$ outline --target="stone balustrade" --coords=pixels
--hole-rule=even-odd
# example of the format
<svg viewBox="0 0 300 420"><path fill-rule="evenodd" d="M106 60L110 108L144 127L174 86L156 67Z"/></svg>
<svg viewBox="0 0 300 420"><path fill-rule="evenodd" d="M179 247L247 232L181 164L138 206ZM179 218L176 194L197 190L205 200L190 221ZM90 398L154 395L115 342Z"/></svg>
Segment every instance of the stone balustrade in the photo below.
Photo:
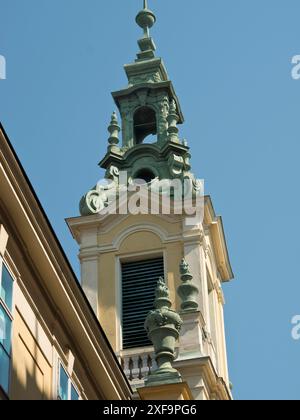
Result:
<svg viewBox="0 0 300 420"><path fill-rule="evenodd" d="M121 365L132 387L135 388L143 387L145 378L150 374L157 369L157 364L155 359L155 355L153 347L139 349L125 350L120 353L118 357Z"/></svg>

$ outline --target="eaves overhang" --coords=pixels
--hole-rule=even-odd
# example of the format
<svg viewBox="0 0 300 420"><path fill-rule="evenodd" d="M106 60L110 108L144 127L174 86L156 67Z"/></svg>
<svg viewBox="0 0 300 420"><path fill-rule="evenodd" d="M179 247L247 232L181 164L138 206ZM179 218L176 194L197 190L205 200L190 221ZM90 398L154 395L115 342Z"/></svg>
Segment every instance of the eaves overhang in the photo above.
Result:
<svg viewBox="0 0 300 420"><path fill-rule="evenodd" d="M131 399L132 391L128 381L101 326L84 293L77 278L48 219L24 170L0 122L0 194L5 210L10 216L10 221L12 229L16 230L24 246L24 251L35 266L39 275L40 285L45 291L57 309L57 313L64 314L65 327L72 333L74 342L78 344L79 349L84 349L87 370L92 373L99 390L104 391L103 387L106 386L106 399Z"/></svg>

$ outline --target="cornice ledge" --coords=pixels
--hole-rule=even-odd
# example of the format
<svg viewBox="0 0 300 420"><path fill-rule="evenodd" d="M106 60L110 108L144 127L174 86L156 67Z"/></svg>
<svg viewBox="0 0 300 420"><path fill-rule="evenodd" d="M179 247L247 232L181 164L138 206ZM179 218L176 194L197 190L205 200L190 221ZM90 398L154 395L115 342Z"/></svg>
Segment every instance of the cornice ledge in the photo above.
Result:
<svg viewBox="0 0 300 420"><path fill-rule="evenodd" d="M197 358L188 360L176 360L173 365L178 369L186 367L190 367L194 369L199 369L203 372L205 381L208 384L210 396L211 395L215 394L220 396L223 400L232 400L232 396L223 378L219 377L214 367L210 356L205 356Z"/></svg>

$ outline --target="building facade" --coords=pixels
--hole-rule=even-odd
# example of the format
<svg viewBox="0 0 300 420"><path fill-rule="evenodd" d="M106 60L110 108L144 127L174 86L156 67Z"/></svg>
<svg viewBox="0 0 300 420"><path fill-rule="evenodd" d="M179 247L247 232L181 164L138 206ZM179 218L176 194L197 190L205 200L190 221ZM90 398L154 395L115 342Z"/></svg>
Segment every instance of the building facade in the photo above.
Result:
<svg viewBox="0 0 300 420"><path fill-rule="evenodd" d="M8 139L2 126L0 126L0 399L23 400L130 400L132 393L128 382L68 262Z"/></svg>
<svg viewBox="0 0 300 420"><path fill-rule="evenodd" d="M82 198L80 204L81 216L68 219L68 224L75 239L80 247L81 279L84 291L134 389L143 388L145 378L155 367L155 359L152 345L144 328L145 318L153 306L155 286L159 277L163 277L169 289L174 308L180 312L183 322L174 365L188 384L195 400L232 399L228 371L224 319L224 298L222 286L233 278L221 217L216 215L211 198L203 195L201 184L192 173L190 161L191 156L187 141L180 138L178 125L183 124L184 119L179 100L162 59L155 56L155 45L149 31L157 19L144 1L144 8L138 15L136 21L143 30L143 36L138 42L140 49L135 62L124 66L129 83L125 88L112 94L122 120L119 126L117 113L113 114L108 130L110 134L107 153L99 164L105 171L106 185L100 182ZM178 288L185 280L188 275L196 289L193 308L185 309L178 294ZM150 211L145 203L143 195L151 190L155 192ZM192 207L199 208L199 218L189 223L189 211ZM174 211L177 204L188 196L190 205L180 211ZM164 211L162 203L165 196L170 199L170 211ZM135 202L138 211L130 211L129 202ZM138 189L140 193L138 200L133 192ZM180 185L186 185L188 191L180 190Z"/></svg>

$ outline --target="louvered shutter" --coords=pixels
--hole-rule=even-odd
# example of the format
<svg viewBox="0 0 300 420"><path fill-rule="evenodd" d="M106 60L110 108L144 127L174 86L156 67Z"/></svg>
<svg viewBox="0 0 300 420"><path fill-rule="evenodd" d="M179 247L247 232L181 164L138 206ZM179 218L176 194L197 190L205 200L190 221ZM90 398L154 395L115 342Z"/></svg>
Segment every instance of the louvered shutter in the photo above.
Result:
<svg viewBox="0 0 300 420"><path fill-rule="evenodd" d="M154 308L155 290L159 277L164 277L164 265L163 258L158 258L142 261L122 263L122 315L123 337L123 349L151 346L152 344L148 338L144 327L144 323L148 312Z"/></svg>

